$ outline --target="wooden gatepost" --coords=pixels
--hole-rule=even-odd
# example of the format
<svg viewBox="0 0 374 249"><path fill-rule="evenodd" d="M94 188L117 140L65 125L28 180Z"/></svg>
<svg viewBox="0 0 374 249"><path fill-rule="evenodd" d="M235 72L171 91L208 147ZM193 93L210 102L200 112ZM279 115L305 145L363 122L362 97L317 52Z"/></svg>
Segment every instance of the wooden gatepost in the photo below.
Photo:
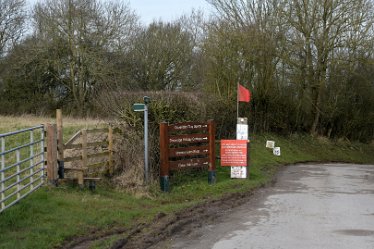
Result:
<svg viewBox="0 0 374 249"><path fill-rule="evenodd" d="M215 154L215 124L213 120L209 120L207 123L193 122L187 122L172 124L170 125L164 122L160 124L160 186L162 191L169 192L170 187L169 180L170 171L177 170L182 170L188 168L208 167L208 183L213 185L216 181Z"/></svg>
<svg viewBox="0 0 374 249"><path fill-rule="evenodd" d="M47 174L49 182L56 185L60 179L62 181L65 179L77 180L79 186L84 187L84 181L88 181L90 188L95 188L95 182L101 179L98 177L92 177L88 176L89 171L97 169L103 168L102 172L106 171L108 175L112 176L114 167L113 162L114 149L113 151L113 129L110 125L106 128L86 129L79 130L76 134L74 134L65 144L63 140L63 118L61 109L56 109L56 124L49 124L46 126L47 136ZM67 177L65 175L66 172L70 172L74 173ZM71 155L67 157L66 152L67 150ZM76 162L76 166L72 166L72 162ZM73 156L71 152L75 152ZM91 133L91 140L89 136Z"/></svg>

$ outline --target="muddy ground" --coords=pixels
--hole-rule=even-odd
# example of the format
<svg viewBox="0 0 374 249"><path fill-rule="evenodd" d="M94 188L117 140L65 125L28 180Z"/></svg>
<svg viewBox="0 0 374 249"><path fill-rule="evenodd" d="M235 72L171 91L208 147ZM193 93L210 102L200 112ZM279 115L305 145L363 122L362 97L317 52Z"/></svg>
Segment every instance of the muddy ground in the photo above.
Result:
<svg viewBox="0 0 374 249"><path fill-rule="evenodd" d="M84 249L89 248L94 242L96 243L101 240L107 240L114 236L123 237L112 244L112 249L129 248L139 249L148 248L168 238L175 233L183 231L186 235L191 231L204 225L212 223L219 217L230 211L231 209L239 206L249 201L253 198L256 198L254 194L256 190L244 193L238 193L227 195L218 200L209 200L197 205L173 214L169 214L159 213L150 224L141 223L130 229L115 228L111 230L101 231L94 231L89 235L82 237L77 237L65 242L59 249ZM267 185L274 185L274 180Z"/></svg>
<svg viewBox="0 0 374 249"><path fill-rule="evenodd" d="M105 241L111 238L115 239L110 248L134 248L138 249L147 248L151 249L160 248L164 248L165 241L171 241L177 237L184 239L186 243L190 243L190 237L200 233L201 230L208 225L219 223L223 218L234 211L242 208L246 209L245 203L252 205L264 199L264 195L272 189L267 187L281 188L284 185L289 192L290 188L297 192L301 187L304 191L312 191L308 195L308 199L314 194L321 198L334 196L333 194L337 194L341 200L341 195L346 194L351 202L352 196L352 191L356 191L354 187L363 187L363 190L356 190L360 193L365 194L372 193L372 185L373 179L372 170L364 169L359 170L359 166L355 165L312 165L313 170L309 169L311 165L305 164L303 167L294 168L292 167L284 167L274 176L272 181L266 185L252 191L244 193L239 193L227 195L218 200L208 200L200 204L178 212L173 214L168 214L160 213L148 224L138 224L131 229L127 229L115 228L111 230L103 231L95 231L89 235L84 237L78 237L66 242L61 248L73 248L77 249L90 248L90 246L99 241ZM373 230L362 230L338 230L349 234L349 236L372 236ZM320 189L330 191L326 194L322 194L316 190L316 186L304 187L307 177L312 179L312 183L316 181L321 184ZM338 183L337 192L335 193L333 188L326 185L328 182ZM304 186L290 186L291 183L300 185L301 177L304 177L302 182ZM338 169L337 173L332 173L334 168ZM286 175L286 180L282 180L282 176ZM355 181L346 183L339 181ZM365 187L364 182L370 184ZM357 197L358 193L354 192L353 194ZM353 212L357 212L357 206ZM346 217L341 220L347 221ZM315 210L322 210L320 207ZM285 170L289 168L289 172ZM287 208L288 212L291 208ZM329 212L321 212L324 214ZM275 180L279 178L278 182Z"/></svg>

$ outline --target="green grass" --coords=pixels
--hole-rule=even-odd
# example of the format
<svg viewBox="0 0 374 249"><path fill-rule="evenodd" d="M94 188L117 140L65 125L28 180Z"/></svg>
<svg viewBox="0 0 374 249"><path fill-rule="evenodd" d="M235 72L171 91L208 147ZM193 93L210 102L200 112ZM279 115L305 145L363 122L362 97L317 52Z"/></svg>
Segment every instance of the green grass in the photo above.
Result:
<svg viewBox="0 0 374 249"><path fill-rule="evenodd" d="M4 187L7 187L18 181L17 178L25 180L20 182L21 187L32 182L29 176L31 170L26 170L30 165L30 163L40 162L42 158L39 156L31 160L32 155L40 154L43 151L42 144L39 142L33 146L32 151L29 146L24 145L31 143L30 136L33 135L33 141L41 141L43 130L39 128L32 131L26 131L1 138L0 145L1 148L4 141L4 151L10 151L16 148L21 148L16 151L10 152L1 157L0 160L4 159L5 168L16 164L16 162L23 162L16 166L6 169L3 173L3 178L10 178L4 182ZM0 116L0 133L5 133L17 131L26 128L37 126L42 124L55 122L52 118L42 117L37 117L28 115L19 117L7 116ZM95 128L103 125L103 121L88 119L78 119L66 118L64 128L64 140L66 141L79 130L83 128ZM5 205L8 205L16 199L17 195L13 195L17 190L17 186L15 186L4 192L4 197L11 197L4 202ZM26 188L20 192L21 195L26 194L30 188ZM39 170L44 164L40 164L33 170ZM17 168L21 171L25 170L23 173L16 175ZM34 185L41 183L38 180ZM39 177L42 173L39 174L34 177Z"/></svg>
<svg viewBox="0 0 374 249"><path fill-rule="evenodd" d="M336 161L374 164L374 144L369 145L347 142L332 141L321 138L315 138L305 135L294 135L286 137L282 137L271 134L253 136L251 144L251 164L249 168L250 175L249 179L230 179L229 167L219 167L219 160L217 168L217 182L214 186L207 183L208 176L206 171L190 172L183 174L174 174L171 178L171 193L160 193L158 182L149 186L147 197L139 197L112 189L106 185L99 185L96 191L82 190L71 186L49 187L44 187L27 197L17 204L0 214L0 248L52 248L60 245L75 236L86 235L98 230L108 230L118 227L128 228L140 222L149 222L160 212L169 213L177 211L208 199L216 199L231 193L249 191L270 181L279 168L286 164L309 161ZM265 148L265 142L270 139L275 141L277 146L281 146L281 157L275 157L270 149ZM103 241L95 242L91 248L109 248L119 236L115 235Z"/></svg>

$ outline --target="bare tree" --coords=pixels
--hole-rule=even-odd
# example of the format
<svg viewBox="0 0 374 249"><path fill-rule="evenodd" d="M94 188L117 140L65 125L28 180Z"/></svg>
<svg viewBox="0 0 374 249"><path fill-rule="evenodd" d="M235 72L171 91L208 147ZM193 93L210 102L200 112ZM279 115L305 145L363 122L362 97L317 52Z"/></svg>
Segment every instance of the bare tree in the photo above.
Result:
<svg viewBox="0 0 374 249"><path fill-rule="evenodd" d="M280 47L279 45L283 40L279 38L281 32L277 30L275 13L273 5L266 1L221 0L209 1L217 10L218 15L218 21L210 25L209 34L206 44L205 50L208 54L207 58L210 72L207 82L221 98L231 101L236 98L236 87L238 82L247 86L254 90L253 98L257 100L251 103L256 111L257 118L251 120L258 121L253 127L263 130L267 130L270 124L269 120L274 118L270 105L272 104L270 100L280 98L279 89L276 78L278 77L277 70L280 61L277 55Z"/></svg>
<svg viewBox="0 0 374 249"><path fill-rule="evenodd" d="M114 74L111 59L113 54L119 53L127 49L129 40L137 24L137 16L131 11L127 5L120 2L109 1L104 3L96 0L47 0L37 4L34 10L34 20L36 31L35 36L40 39L39 49L43 50L47 49L50 50L50 57L46 63L54 69L56 81L59 81L61 85L61 93L67 92L72 97L75 107L79 113L83 114L89 103L91 102L92 94L104 81L108 81L111 74Z"/></svg>
<svg viewBox="0 0 374 249"><path fill-rule="evenodd" d="M312 106L313 120L310 131L313 134L317 133L317 129L320 122L324 104L323 100L328 82L332 78L329 74L329 69L334 60L334 55L339 50L352 51L352 46L357 46L357 42L367 40L370 28L373 24L373 6L371 0L355 0L357 1L345 0L334 1L328 0L315 0L303 1L296 0L282 2L280 11L289 28L288 33L290 40L294 45L292 50L299 54L302 62L298 67L305 73L306 89L311 93L308 97Z"/></svg>
<svg viewBox="0 0 374 249"><path fill-rule="evenodd" d="M0 58L21 38L24 31L24 26L26 18L25 0L0 0Z"/></svg>
<svg viewBox="0 0 374 249"><path fill-rule="evenodd" d="M130 54L133 62L131 71L134 79L143 90L173 90L187 87L191 77L191 68L192 52L194 45L191 33L183 30L179 22L172 23L154 22L142 31L138 35L134 45L134 49Z"/></svg>
<svg viewBox="0 0 374 249"><path fill-rule="evenodd" d="M230 44L232 51L237 50L237 54L231 53L229 60L244 54L239 51L245 51L246 43L253 48L248 55L244 57L244 62L248 63L253 78L256 82L255 96L259 97L266 101L277 95L271 94L286 89L295 91L293 96L287 93L288 98L293 98L296 106L296 123L302 124L303 129L308 129L312 135L317 133L322 124L321 119L327 117L330 110L326 109L327 93L329 86L334 78L332 66L343 61L348 61L347 75L354 73L363 51L367 55L372 54L372 49L374 12L372 0L302 0L283 1L269 0L207 0L216 8L220 22L225 22L229 29L236 30L243 41L241 45L234 47ZM266 107L269 105L265 104L265 112L275 111ZM227 71L233 69L232 63ZM229 39L234 36L227 35ZM247 34L246 30L251 30ZM225 72L221 70L221 75Z"/></svg>

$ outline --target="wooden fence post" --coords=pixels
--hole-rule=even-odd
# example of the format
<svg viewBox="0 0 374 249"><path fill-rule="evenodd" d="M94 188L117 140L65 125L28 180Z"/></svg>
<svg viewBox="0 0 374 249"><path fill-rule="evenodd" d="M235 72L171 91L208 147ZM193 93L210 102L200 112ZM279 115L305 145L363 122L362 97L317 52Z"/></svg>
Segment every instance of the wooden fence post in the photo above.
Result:
<svg viewBox="0 0 374 249"><path fill-rule="evenodd" d="M161 124L160 122L160 186L162 191L165 192L169 192L169 140L168 129L168 125L166 122L162 122Z"/></svg>
<svg viewBox="0 0 374 249"><path fill-rule="evenodd" d="M215 146L215 134L216 130L214 121L213 120L209 120L208 123L209 143L209 159L208 178L208 183L211 184L215 184L216 182L216 170L215 163L216 159Z"/></svg>
<svg viewBox="0 0 374 249"><path fill-rule="evenodd" d="M81 186L79 187L83 187L84 183L83 174L84 170L87 168L88 162L87 142L87 131L88 130L84 129L81 131L82 137L82 156L82 168L79 172L78 170L78 184Z"/></svg>
<svg viewBox="0 0 374 249"><path fill-rule="evenodd" d="M114 169L113 168L113 129L110 125L109 127L108 136L108 148L109 152L108 165L108 172L111 177L113 174Z"/></svg>
<svg viewBox="0 0 374 249"><path fill-rule="evenodd" d="M61 109L57 109L56 111L56 115L57 133L57 147L58 155L57 159L58 163L58 175L60 179L63 179L64 177L64 152L63 133L63 124L62 111Z"/></svg>
<svg viewBox="0 0 374 249"><path fill-rule="evenodd" d="M57 184L57 178L58 180L57 173L58 166L57 163L57 145L56 124L47 124L47 174L47 178L49 183L55 185Z"/></svg>

